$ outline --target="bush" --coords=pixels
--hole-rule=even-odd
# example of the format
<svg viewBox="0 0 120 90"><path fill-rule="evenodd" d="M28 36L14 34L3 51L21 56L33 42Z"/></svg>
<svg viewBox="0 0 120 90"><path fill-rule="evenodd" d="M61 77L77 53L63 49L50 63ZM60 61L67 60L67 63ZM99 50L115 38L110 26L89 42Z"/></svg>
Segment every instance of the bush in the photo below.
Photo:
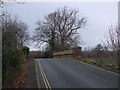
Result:
<svg viewBox="0 0 120 90"><path fill-rule="evenodd" d="M29 53L29 48L24 46L23 48L22 46L22 50L25 55L28 55Z"/></svg>
<svg viewBox="0 0 120 90"><path fill-rule="evenodd" d="M44 54L44 58L52 58L53 56L53 55L52 51L46 51Z"/></svg>
<svg viewBox="0 0 120 90"><path fill-rule="evenodd" d="M19 59L21 54L20 50L14 49L10 50L6 51L8 52L3 52L2 59L2 76L3 80L2 78L3 84L3 85L9 81L11 79L13 79L11 78L15 75L13 73L19 69L20 67L20 63L21 63Z"/></svg>

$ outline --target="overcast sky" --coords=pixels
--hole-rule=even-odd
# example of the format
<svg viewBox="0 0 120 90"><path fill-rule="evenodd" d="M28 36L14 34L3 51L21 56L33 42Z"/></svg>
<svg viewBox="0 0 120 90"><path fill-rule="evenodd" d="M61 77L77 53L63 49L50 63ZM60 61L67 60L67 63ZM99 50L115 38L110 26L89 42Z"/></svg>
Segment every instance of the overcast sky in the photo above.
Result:
<svg viewBox="0 0 120 90"><path fill-rule="evenodd" d="M60 8L66 6L72 8L76 8L80 10L80 14L83 16L87 17L88 21L88 24L85 30L80 30L79 33L84 43L85 44L81 45L83 48L88 47L93 47L98 44L103 42L100 41L103 40L104 40L105 33L107 33L108 29L110 26L111 25L117 25L118 21L118 3L116 2L75 2L43 2L28 2L22 5L16 4L8 5L6 8L6 10L10 12L14 15L18 15L19 19L28 24L29 28L30 35L32 35L34 30L36 27L36 25L35 25L38 20L40 20L44 19L44 16L54 11L58 8ZM30 49L32 50L36 50L38 49L35 45L31 44Z"/></svg>

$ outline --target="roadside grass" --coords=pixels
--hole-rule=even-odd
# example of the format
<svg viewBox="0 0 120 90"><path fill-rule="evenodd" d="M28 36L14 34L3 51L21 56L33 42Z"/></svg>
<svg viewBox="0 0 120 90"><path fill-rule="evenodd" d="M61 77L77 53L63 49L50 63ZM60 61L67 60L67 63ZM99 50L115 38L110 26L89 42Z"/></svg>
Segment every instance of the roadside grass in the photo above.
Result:
<svg viewBox="0 0 120 90"><path fill-rule="evenodd" d="M113 71L118 72L118 63L116 58L109 58L111 59L107 58L100 58L102 59L96 58L98 59L94 58L81 58L77 60L90 64L100 67L112 70Z"/></svg>

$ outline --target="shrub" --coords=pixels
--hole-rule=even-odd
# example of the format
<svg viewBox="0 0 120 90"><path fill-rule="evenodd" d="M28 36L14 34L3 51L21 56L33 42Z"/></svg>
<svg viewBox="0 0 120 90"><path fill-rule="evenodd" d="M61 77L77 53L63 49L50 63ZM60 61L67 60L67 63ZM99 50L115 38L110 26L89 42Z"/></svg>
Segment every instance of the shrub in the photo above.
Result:
<svg viewBox="0 0 120 90"><path fill-rule="evenodd" d="M3 84L3 85L9 81L11 78L12 80L12 76L13 78L14 74L12 74L20 68L20 63L21 63L19 59L19 58L21 54L20 50L14 49L10 49L12 50L8 50L8 51L3 53L2 58L2 76L3 80L2 78Z"/></svg>
<svg viewBox="0 0 120 90"><path fill-rule="evenodd" d="M53 55L52 51L47 51L45 52L44 53L44 58L52 58L53 56Z"/></svg>
<svg viewBox="0 0 120 90"><path fill-rule="evenodd" d="M22 46L22 50L25 55L28 55L29 53L29 48L24 46L23 48Z"/></svg>

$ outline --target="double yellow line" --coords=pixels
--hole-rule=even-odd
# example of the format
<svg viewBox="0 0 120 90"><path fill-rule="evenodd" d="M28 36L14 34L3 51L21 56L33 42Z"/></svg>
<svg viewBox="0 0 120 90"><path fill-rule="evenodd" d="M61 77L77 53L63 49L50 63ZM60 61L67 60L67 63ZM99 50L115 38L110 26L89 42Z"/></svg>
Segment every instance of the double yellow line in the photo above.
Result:
<svg viewBox="0 0 120 90"><path fill-rule="evenodd" d="M39 64L41 63L37 61L38 63L39 69L40 67L40 71L42 75L42 77L45 85L45 89L46 88L51 90L51 87L46 75L41 64Z"/></svg>

